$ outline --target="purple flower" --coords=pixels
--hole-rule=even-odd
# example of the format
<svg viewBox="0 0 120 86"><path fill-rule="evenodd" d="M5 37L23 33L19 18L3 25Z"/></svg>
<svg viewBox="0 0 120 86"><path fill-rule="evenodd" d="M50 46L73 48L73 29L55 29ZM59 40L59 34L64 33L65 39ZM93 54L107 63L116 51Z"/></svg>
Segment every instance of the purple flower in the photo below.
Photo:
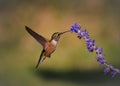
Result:
<svg viewBox="0 0 120 86"><path fill-rule="evenodd" d="M95 40L89 39L85 42L87 42L87 48L89 52L93 52L94 48L94 44Z"/></svg>
<svg viewBox="0 0 120 86"><path fill-rule="evenodd" d="M81 26L79 24L75 23L70 30L72 31L70 32L76 32L77 34L78 30L80 30Z"/></svg>
<svg viewBox="0 0 120 86"><path fill-rule="evenodd" d="M87 42L87 45L94 46L95 40L89 39L85 42Z"/></svg>
<svg viewBox="0 0 120 86"><path fill-rule="evenodd" d="M89 38L89 32L88 34L87 30L80 30L82 31L78 32L78 38L81 39L83 37L87 39Z"/></svg>
<svg viewBox="0 0 120 86"><path fill-rule="evenodd" d="M104 74L108 74L106 73L110 72L110 69L108 67L104 69Z"/></svg>
<svg viewBox="0 0 120 86"><path fill-rule="evenodd" d="M94 47L95 52L98 48L98 46L94 46Z"/></svg>
<svg viewBox="0 0 120 86"><path fill-rule="evenodd" d="M81 32L78 33L78 37L80 40L83 36Z"/></svg>
<svg viewBox="0 0 120 86"><path fill-rule="evenodd" d="M82 30L83 36L88 37L89 37L89 32L88 34L87 30Z"/></svg>
<svg viewBox="0 0 120 86"><path fill-rule="evenodd" d="M102 60L103 60L105 55L104 54L100 54L96 57L97 61Z"/></svg>
<svg viewBox="0 0 120 86"><path fill-rule="evenodd" d="M112 65L108 65L109 69L110 67L111 74L113 77L115 72L116 72L114 67Z"/></svg>
<svg viewBox="0 0 120 86"><path fill-rule="evenodd" d="M103 50L102 48L98 48L96 51L97 54L102 54Z"/></svg>
<svg viewBox="0 0 120 86"><path fill-rule="evenodd" d="M115 71L111 71L112 78L113 77L118 73Z"/></svg>
<svg viewBox="0 0 120 86"><path fill-rule="evenodd" d="M120 70L119 70L115 68L111 65L108 65L107 63L107 68L104 69L104 73L106 74L110 72L113 78L118 72L119 74L120 71Z"/></svg>
<svg viewBox="0 0 120 86"><path fill-rule="evenodd" d="M97 55L96 60L100 62L101 66L102 66L108 61L104 60L104 56L106 55L103 54L98 54L98 57Z"/></svg>
<svg viewBox="0 0 120 86"><path fill-rule="evenodd" d="M89 45L87 45L87 48L89 52L93 52L94 49L93 46Z"/></svg>
<svg viewBox="0 0 120 86"><path fill-rule="evenodd" d="M99 60L99 61L102 67L107 61L106 60L102 59Z"/></svg>
<svg viewBox="0 0 120 86"><path fill-rule="evenodd" d="M77 36L79 39L84 38L85 39L88 51L91 52L95 51L97 55L96 59L101 65L102 67L103 65L108 66L104 69L104 73L106 74L110 72L113 78L117 73L120 74L120 70L115 68L111 65L107 64L107 62L108 61L104 60L105 55L103 53L103 48L99 48L99 47L95 45L95 40L92 40L89 36L89 32L88 34L87 30L81 30L81 26L80 25L75 23L70 30L72 31L70 32L74 32L78 34L78 36Z"/></svg>

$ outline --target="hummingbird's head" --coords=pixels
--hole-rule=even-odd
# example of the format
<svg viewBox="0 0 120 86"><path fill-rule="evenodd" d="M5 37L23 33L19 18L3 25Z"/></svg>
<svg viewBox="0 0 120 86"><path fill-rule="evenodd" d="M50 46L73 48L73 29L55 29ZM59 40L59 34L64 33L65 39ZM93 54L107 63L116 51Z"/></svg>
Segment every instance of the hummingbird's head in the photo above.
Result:
<svg viewBox="0 0 120 86"><path fill-rule="evenodd" d="M52 41L54 39L56 41L58 41L59 40L61 35L67 32L70 32L70 30L62 32L57 32L53 33L52 37L51 38Z"/></svg>

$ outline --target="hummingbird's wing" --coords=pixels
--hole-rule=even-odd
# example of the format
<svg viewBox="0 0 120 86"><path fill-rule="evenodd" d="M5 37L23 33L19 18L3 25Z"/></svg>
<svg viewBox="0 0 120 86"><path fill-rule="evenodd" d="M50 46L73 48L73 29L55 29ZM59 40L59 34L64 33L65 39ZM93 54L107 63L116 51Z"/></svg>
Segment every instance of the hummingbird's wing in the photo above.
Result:
<svg viewBox="0 0 120 86"><path fill-rule="evenodd" d="M45 50L45 44L47 41L47 39L46 39L42 36L30 29L29 27L25 26L27 32L35 38L43 47Z"/></svg>
<svg viewBox="0 0 120 86"><path fill-rule="evenodd" d="M45 50L43 49L41 53L40 57L37 64L35 68L37 69L39 65L40 64L41 64L46 57L45 55L44 57Z"/></svg>

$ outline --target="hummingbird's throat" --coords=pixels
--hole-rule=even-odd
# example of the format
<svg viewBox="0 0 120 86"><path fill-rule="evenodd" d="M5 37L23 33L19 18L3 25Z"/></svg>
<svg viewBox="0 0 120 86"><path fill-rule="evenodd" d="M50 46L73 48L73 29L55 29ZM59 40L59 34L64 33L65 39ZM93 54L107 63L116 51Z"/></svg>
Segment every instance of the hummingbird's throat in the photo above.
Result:
<svg viewBox="0 0 120 86"><path fill-rule="evenodd" d="M52 39L51 44L53 44L55 47L57 45L57 41L53 40Z"/></svg>

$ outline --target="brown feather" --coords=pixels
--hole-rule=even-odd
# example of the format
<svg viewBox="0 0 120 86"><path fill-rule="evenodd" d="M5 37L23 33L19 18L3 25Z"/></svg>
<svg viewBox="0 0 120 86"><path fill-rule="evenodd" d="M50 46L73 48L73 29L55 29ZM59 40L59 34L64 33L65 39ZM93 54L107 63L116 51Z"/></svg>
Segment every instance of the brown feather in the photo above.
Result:
<svg viewBox="0 0 120 86"><path fill-rule="evenodd" d="M46 39L42 36L35 32L31 29L29 27L25 26L27 32L40 43L43 47L45 50L45 44L47 41L47 39Z"/></svg>

